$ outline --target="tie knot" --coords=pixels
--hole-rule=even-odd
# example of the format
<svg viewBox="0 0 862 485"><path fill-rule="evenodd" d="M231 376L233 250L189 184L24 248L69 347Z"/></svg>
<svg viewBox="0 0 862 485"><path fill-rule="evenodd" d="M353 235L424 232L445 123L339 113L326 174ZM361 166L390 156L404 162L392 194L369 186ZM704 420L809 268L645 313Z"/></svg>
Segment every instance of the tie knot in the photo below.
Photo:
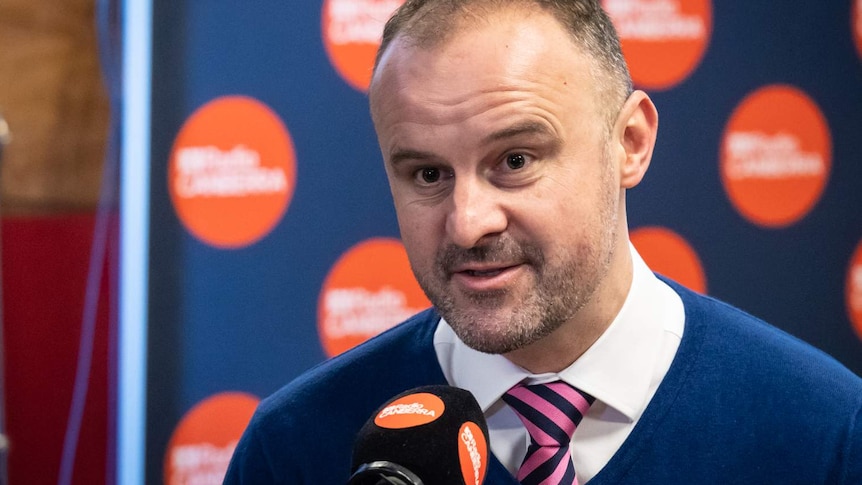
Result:
<svg viewBox="0 0 862 485"><path fill-rule="evenodd" d="M555 381L546 384L526 385L519 384L510 389L502 398L516 413L526 428L533 442L539 446L548 447L567 447L578 425L593 403L595 398L561 381Z"/></svg>

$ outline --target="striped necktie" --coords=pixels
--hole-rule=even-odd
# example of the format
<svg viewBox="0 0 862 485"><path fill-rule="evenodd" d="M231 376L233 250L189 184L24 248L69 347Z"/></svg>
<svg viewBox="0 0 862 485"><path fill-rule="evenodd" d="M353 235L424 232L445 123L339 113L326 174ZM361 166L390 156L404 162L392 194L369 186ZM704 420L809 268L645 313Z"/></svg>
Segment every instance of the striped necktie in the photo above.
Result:
<svg viewBox="0 0 862 485"><path fill-rule="evenodd" d="M576 428L595 399L591 396L561 381L555 381L547 384L529 385L519 384L508 391L502 398L515 412L526 427L531 439L526 455L517 475L517 479L524 485L578 485L569 447Z"/></svg>

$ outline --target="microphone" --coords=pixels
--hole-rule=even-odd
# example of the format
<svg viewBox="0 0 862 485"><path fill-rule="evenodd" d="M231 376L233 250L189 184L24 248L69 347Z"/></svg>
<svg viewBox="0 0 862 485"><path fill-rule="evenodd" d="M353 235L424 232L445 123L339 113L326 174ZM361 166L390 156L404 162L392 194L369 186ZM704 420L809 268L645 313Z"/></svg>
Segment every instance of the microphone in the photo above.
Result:
<svg viewBox="0 0 862 485"><path fill-rule="evenodd" d="M404 392L392 398L377 410L359 431L354 445L349 485L481 485L485 477L489 455L488 448L488 431L484 416L474 396L464 389L442 385L421 386Z"/></svg>

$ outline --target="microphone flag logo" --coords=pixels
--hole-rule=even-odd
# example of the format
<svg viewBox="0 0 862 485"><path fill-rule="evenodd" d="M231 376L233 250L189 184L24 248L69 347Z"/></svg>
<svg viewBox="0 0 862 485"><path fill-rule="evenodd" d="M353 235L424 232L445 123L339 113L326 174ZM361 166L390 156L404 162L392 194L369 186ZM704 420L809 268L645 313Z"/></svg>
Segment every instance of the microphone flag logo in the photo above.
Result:
<svg viewBox="0 0 862 485"><path fill-rule="evenodd" d="M483 483L487 467L488 449L484 434L479 426L473 422L467 421L462 425L458 435L458 444L459 460L464 483L468 485L474 484L479 485Z"/></svg>
<svg viewBox="0 0 862 485"><path fill-rule="evenodd" d="M381 428L392 429L402 429L420 426L433 422L443 414L445 406L440 397L429 393L417 393L404 396L393 401L384 407L374 419L374 423Z"/></svg>

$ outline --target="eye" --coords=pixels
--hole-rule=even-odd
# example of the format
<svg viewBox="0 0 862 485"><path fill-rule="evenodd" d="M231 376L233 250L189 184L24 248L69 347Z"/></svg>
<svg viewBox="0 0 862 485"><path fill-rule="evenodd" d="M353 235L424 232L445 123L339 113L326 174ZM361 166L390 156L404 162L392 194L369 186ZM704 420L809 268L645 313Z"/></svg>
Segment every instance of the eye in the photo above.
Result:
<svg viewBox="0 0 862 485"><path fill-rule="evenodd" d="M421 169L417 172L417 176L420 181L425 184L433 184L439 181L441 177L441 173L438 168L430 167L426 167Z"/></svg>
<svg viewBox="0 0 862 485"><path fill-rule="evenodd" d="M505 161L508 168L514 170L518 170L524 167L527 163L527 159L524 154L518 153L513 153L506 156L506 160Z"/></svg>

